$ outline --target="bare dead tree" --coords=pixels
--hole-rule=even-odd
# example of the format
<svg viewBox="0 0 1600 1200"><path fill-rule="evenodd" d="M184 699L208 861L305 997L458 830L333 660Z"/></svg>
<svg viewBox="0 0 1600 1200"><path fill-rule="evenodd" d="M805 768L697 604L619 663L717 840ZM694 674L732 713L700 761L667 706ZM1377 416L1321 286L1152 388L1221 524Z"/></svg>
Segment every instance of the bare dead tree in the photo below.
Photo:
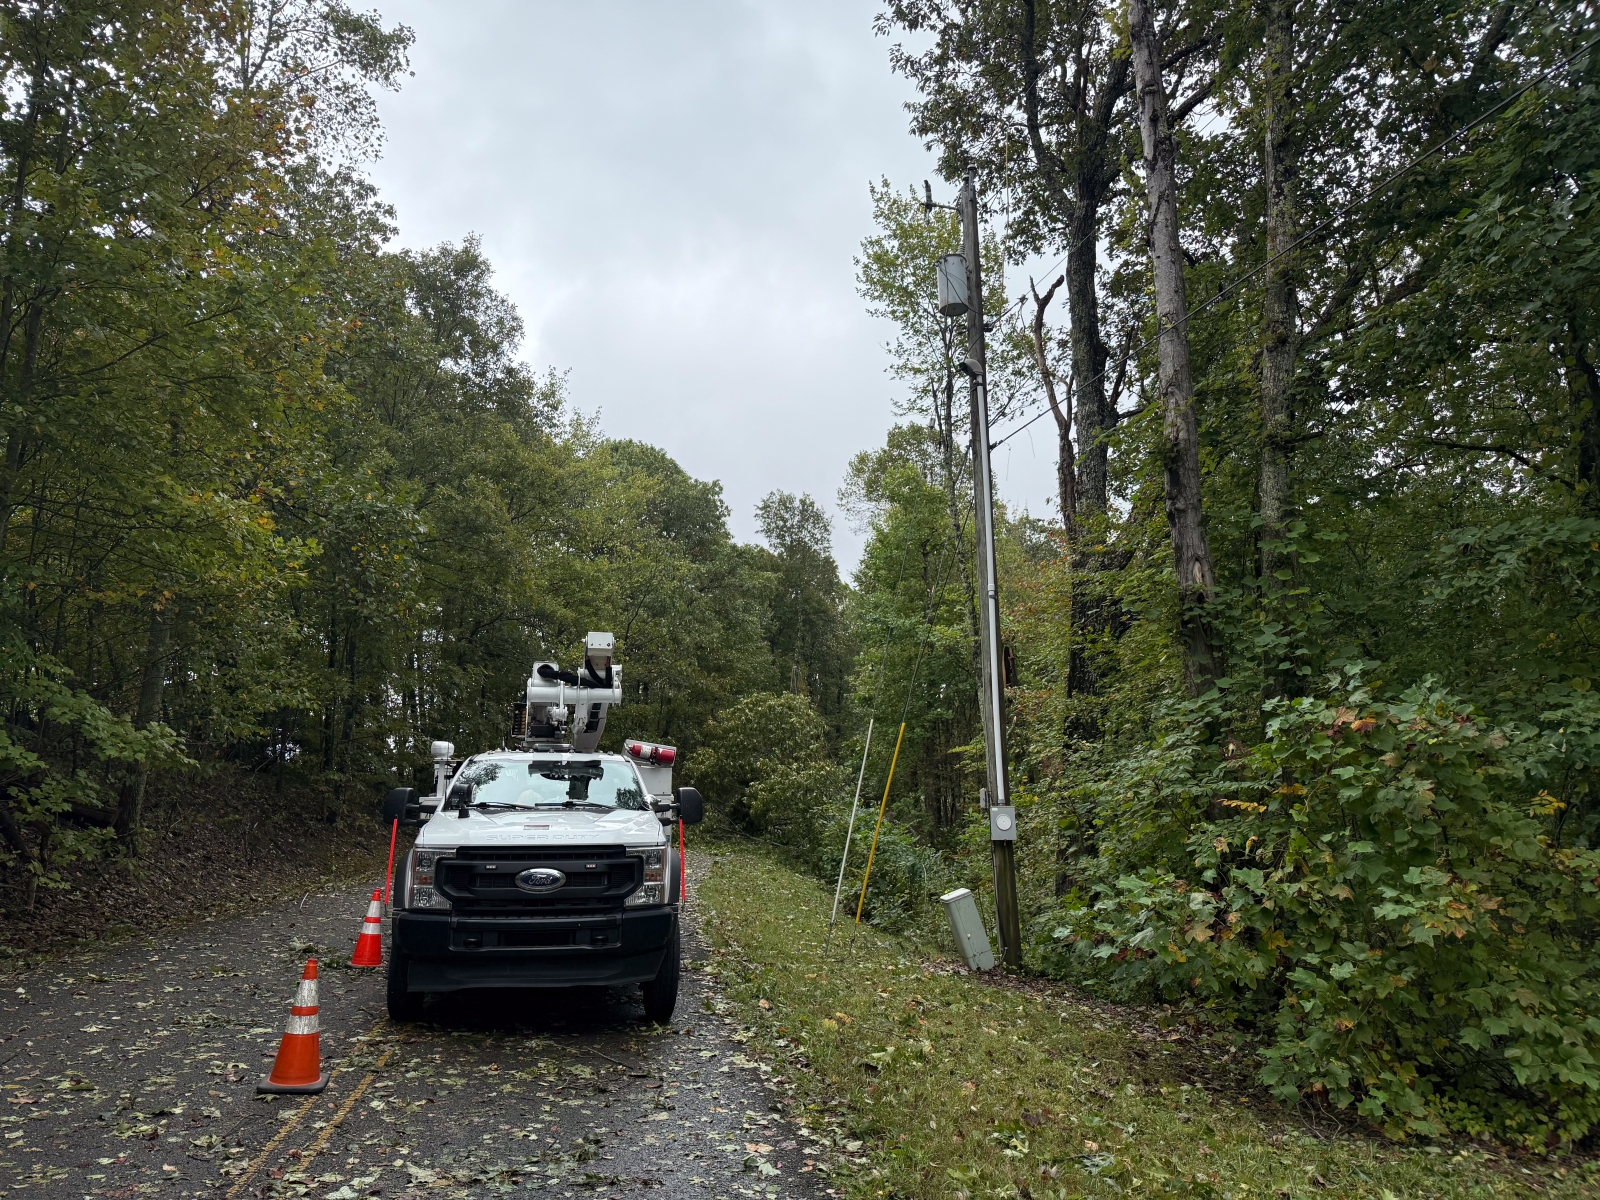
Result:
<svg viewBox="0 0 1600 1200"><path fill-rule="evenodd" d="M1075 543L1077 538L1076 521L1077 510L1075 454L1071 436L1073 419L1073 385L1075 374L1069 378L1065 407L1059 402L1046 349L1044 322L1046 309L1065 280L1065 276L1058 276L1042 298L1030 278L1030 288L1035 304L1033 327L1033 342L1035 358L1047 400L1058 429L1058 482L1060 510L1064 529L1070 542Z"/></svg>
<svg viewBox="0 0 1600 1200"><path fill-rule="evenodd" d="M1179 592L1179 631L1184 650L1186 680L1192 695L1205 691L1218 674L1216 638L1204 611L1215 593L1214 567L1203 517L1197 422L1195 418L1183 259L1177 210L1176 143L1164 88L1158 35L1146 0L1130 0L1129 28L1138 97L1146 182L1150 249L1155 288L1166 510Z"/></svg>

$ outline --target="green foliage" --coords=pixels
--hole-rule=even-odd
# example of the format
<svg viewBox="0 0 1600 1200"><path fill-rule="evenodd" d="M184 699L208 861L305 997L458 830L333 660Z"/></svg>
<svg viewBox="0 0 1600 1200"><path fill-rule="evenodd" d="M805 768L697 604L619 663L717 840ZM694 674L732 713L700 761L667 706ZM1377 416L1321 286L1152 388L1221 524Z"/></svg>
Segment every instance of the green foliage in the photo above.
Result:
<svg viewBox="0 0 1600 1200"><path fill-rule="evenodd" d="M106 767L174 767L191 764L182 753L175 732L158 723L136 730L128 719L111 712L73 684L64 666L13 642L0 651L0 699L11 719L0 730L0 782L10 801L0 812L0 860L20 869L29 903L38 887L62 887L61 869L79 859L99 857L109 840L111 831L100 824L85 825L64 819L76 812L109 815ZM71 737L79 750L79 763L63 763L39 752L52 735ZM31 844L25 830L35 831L38 844Z"/></svg>
<svg viewBox="0 0 1600 1200"><path fill-rule="evenodd" d="M964 751L978 735L971 633L974 621L970 587L971 531L952 529L936 441L923 426L899 426L891 431L886 448L856 456L845 487L858 511L872 514L870 535L854 578L856 592L849 615L862 651L855 672L856 705L876 721L866 791L881 793L897 741L899 720L903 714L906 728L895 773L895 801L901 817L938 841L954 828L969 772Z"/></svg>
<svg viewBox="0 0 1600 1200"><path fill-rule="evenodd" d="M796 496L777 490L764 498L757 508L758 525L773 555L772 569L776 588L768 604L767 641L780 677L779 684L798 694L810 696L829 724L830 741L836 739L845 714L847 671L854 658L854 646L843 618L845 590L831 551L831 525L826 515L809 495Z"/></svg>
<svg viewBox="0 0 1600 1200"><path fill-rule="evenodd" d="M1169 997L1189 997L1262 1018L1274 1027L1262 1076L1286 1102L1314 1093L1383 1123L1392 1134L1491 1130L1533 1143L1584 1136L1600 1117L1600 882L1600 858L1565 820L1567 805L1550 793L1576 767L1592 773L1600 710L1587 690L1549 698L1545 729L1497 724L1436 685L1418 683L1393 696L1365 683L1354 665L1332 678L1326 695L1270 702L1264 740L1246 752L1220 756L1195 740L1192 725L1125 767L1106 806L1139 831L1122 850L1139 869L1103 877L1096 902L1055 931L1057 940L1133 979L1147 979Z"/></svg>
<svg viewBox="0 0 1600 1200"><path fill-rule="evenodd" d="M758 830L770 841L791 851L796 859L825 874L828 861L828 850L836 834L842 843L841 822L847 809L851 781L847 770L814 751L808 761L794 762L765 760L758 776L745 793L751 827Z"/></svg>
<svg viewBox="0 0 1600 1200"><path fill-rule="evenodd" d="M817 787L825 778L811 773L825 753L826 725L808 700L792 693L756 693L727 706L708 723L704 747L685 766L684 777L706 796L708 817L724 828L752 833L764 832L774 822L787 830L798 817L785 811L790 805L784 788L800 782L806 797L819 799Z"/></svg>
<svg viewBox="0 0 1600 1200"><path fill-rule="evenodd" d="M1600 259L1596 259L1597 71L1587 14L1506 6L1158 6L1173 104L1198 103L1177 128L1182 229L1206 526L1217 584L1209 614L1225 670L1211 696L1187 701L1166 519L1166 454L1134 91L1115 91L1127 35L1120 17L1065 3L963 8L907 0L890 6L880 25L915 35L894 61L918 87L913 127L936 139L949 171L974 169L1012 259L1089 243L1107 255L1092 309L1079 302L1058 341L1116 331L1101 383L1122 410L1107 417L1112 503L1043 547L1023 521L1001 529L1003 627L1021 659L1009 764L1024 819L1020 895L1040 935L1036 963L1121 996L1161 996L1236 1019L1260 1039L1262 1077L1285 1099L1343 1104L1395 1136L1457 1131L1575 1142L1600 1129L1595 895L1600 822L1594 775L1595 604L1600 603ZM929 492L957 475L904 430L851 472L874 532L938 526ZM927 257L881 188L869 299L900 323L904 376L923 394L938 323L901 297L932 286L880 267L891 247ZM1125 170L1098 226L1071 211L1098 153L1089 109L1103 99L1110 159ZM884 624L899 590L888 541L869 547L853 608ZM1266 359L1286 331L1293 377L1268 414ZM1272 137L1287 226L1269 231L1265 144ZM978 874L981 846L934 837L961 878ZM942 535L953 537L968 502L947 487ZM1284 485L1268 531L1265 490ZM891 679L910 670L887 651Z"/></svg>
<svg viewBox="0 0 1600 1200"><path fill-rule="evenodd" d="M868 796L859 814L848 868L844 875L840 921L853 917L859 903L864 918L880 928L901 931L930 929L942 915L935 905L938 896L952 888L950 864L944 855L926 843L916 827L887 814L879 827L875 807ZM848 821L848 810L836 810L815 859L814 870L824 881L837 881ZM866 868L870 854L870 877Z"/></svg>
<svg viewBox="0 0 1600 1200"><path fill-rule="evenodd" d="M804 698L793 694L754 694L729 705L708 724L705 746L687 762L683 776L706 796L710 829L758 836L783 849L791 861L819 877L837 881L849 825L854 779L852 771L827 757L825 721ZM878 832L864 916L887 928L905 928L925 920L930 899L941 890L946 870L937 853L922 843L915 831L890 816ZM866 794L859 809L841 906L853 916L874 834L876 803Z"/></svg>

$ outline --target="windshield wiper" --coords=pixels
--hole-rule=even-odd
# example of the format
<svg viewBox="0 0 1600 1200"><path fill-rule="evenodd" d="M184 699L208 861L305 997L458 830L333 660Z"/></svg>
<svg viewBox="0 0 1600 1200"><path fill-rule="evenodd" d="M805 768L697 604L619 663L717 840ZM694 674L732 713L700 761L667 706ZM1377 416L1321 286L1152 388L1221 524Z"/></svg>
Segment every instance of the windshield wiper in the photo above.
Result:
<svg viewBox="0 0 1600 1200"><path fill-rule="evenodd" d="M538 806L523 805L514 803L482 801L461 806L466 808L513 810L520 811L536 811Z"/></svg>
<svg viewBox="0 0 1600 1200"><path fill-rule="evenodd" d="M590 811L608 812L613 811L612 806L591 802L569 800L560 802L546 802L539 804L537 808L562 808L570 810L579 809Z"/></svg>

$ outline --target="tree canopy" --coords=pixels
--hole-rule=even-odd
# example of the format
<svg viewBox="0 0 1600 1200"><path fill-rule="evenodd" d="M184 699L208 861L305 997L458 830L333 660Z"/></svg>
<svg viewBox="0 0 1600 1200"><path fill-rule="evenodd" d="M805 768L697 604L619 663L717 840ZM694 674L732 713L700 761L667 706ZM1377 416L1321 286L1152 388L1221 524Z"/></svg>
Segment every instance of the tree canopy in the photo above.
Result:
<svg viewBox="0 0 1600 1200"><path fill-rule="evenodd" d="M840 721L851 657L827 523L812 498L775 493L761 509L770 549L736 544L719 484L694 479L659 448L607 436L569 404L562 375L534 371L519 357L523 326L474 237L421 252L390 250L394 216L357 168L380 140L372 94L404 76L411 33L341 5L294 0L134 5L60 0L0 14L0 157L10 184L0 215L0 601L5 613L0 655L0 856L24 908L76 858L138 854L150 773L260 773L320 796L329 821L369 807L384 787L424 776L429 740L443 737L469 750L500 745L533 662L571 658L591 628L615 632L627 691L608 733L696 746L713 714L748 694L803 693Z"/></svg>

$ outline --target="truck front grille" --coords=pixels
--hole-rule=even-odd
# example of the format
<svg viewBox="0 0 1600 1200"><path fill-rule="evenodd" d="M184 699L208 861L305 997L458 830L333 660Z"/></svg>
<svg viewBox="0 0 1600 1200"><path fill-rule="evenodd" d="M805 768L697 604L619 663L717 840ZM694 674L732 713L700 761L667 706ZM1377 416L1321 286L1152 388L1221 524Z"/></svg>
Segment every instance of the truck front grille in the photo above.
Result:
<svg viewBox="0 0 1600 1200"><path fill-rule="evenodd" d="M623 846L594 847L461 847L449 858L439 860L435 868L436 890L449 899L455 912L462 916L536 915L581 916L620 912L628 895L642 883L642 862L627 855ZM560 871L566 876L564 884L549 891L533 892L518 886L516 879L522 872L541 867Z"/></svg>

